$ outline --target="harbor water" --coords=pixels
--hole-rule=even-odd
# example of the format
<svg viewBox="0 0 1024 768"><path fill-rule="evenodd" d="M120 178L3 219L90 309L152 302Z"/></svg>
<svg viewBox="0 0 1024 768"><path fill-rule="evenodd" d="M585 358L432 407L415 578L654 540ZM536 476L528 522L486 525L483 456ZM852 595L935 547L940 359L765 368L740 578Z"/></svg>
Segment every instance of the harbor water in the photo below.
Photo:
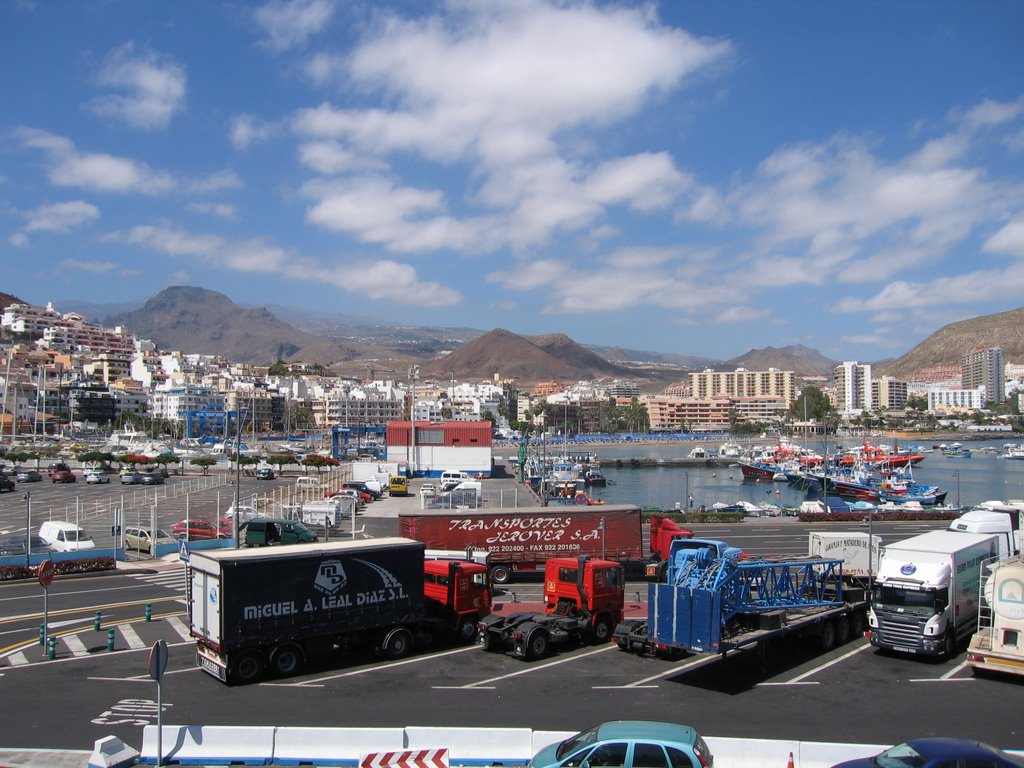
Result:
<svg viewBox="0 0 1024 768"><path fill-rule="evenodd" d="M694 508L745 501L760 505L769 503L785 507L797 507L802 501L816 497L782 482L745 480L738 466L711 467L647 466L640 468L616 467L615 459L642 458L668 460L685 458L696 443L675 444L646 444L602 445L594 452L609 483L607 487L589 489L589 496L611 503L631 503L669 509L685 506L690 496ZM963 446L971 450L971 457L945 455L931 444L923 445L925 459L912 469L915 482L948 490L945 504L971 506L989 500L1024 499L1024 461L1002 459L1003 446L1011 435L998 440L963 442ZM717 448L717 444L707 444L708 449Z"/></svg>

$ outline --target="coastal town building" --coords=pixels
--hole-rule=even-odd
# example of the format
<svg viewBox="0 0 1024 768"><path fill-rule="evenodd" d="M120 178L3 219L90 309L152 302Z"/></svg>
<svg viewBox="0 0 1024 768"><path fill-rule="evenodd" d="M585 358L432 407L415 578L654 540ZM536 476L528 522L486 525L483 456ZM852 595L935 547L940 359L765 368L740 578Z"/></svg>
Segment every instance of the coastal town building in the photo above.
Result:
<svg viewBox="0 0 1024 768"><path fill-rule="evenodd" d="M834 379L836 390L835 405L842 415L855 416L874 407L874 402L872 396L872 373L870 364L863 364L856 361L845 361L836 366Z"/></svg>
<svg viewBox="0 0 1024 768"><path fill-rule="evenodd" d="M1001 348L997 347L984 348L978 347L964 354L962 365L962 385L965 390L984 386L987 400L1001 404L1005 399L1003 361Z"/></svg>
<svg viewBox="0 0 1024 768"><path fill-rule="evenodd" d="M876 408L892 411L898 411L905 408L908 400L908 386L906 382L900 381L891 376L882 376L872 382L872 400Z"/></svg>
<svg viewBox="0 0 1024 768"><path fill-rule="evenodd" d="M714 371L710 369L690 374L690 396L700 398L726 396L736 398L772 398L784 400L789 405L795 399L794 372L771 368L766 371L750 371L743 368L728 372Z"/></svg>
<svg viewBox="0 0 1024 768"><path fill-rule="evenodd" d="M949 389L936 387L928 391L928 411L939 413L963 412L981 409L985 404L987 395L984 387L979 387L972 389Z"/></svg>

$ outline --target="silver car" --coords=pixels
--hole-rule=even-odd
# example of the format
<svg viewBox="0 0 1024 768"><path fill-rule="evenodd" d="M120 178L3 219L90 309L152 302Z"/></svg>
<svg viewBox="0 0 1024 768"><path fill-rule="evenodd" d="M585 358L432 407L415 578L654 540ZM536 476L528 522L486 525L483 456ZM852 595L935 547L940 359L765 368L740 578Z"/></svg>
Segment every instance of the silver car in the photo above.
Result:
<svg viewBox="0 0 1024 768"><path fill-rule="evenodd" d="M142 552L155 553L155 545L177 545L177 540L162 529L157 529L155 540L149 527L126 527L124 533L124 541L126 549L132 549Z"/></svg>

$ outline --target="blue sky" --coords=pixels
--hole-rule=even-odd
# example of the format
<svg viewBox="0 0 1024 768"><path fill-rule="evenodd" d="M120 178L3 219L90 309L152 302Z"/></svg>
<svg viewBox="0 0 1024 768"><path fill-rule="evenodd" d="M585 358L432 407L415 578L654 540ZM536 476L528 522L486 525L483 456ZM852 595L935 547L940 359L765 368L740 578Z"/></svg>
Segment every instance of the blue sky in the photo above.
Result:
<svg viewBox="0 0 1024 768"><path fill-rule="evenodd" d="M239 304L296 306L417 325L501 327L523 334L563 332L581 342L729 359L752 348L802 343L836 359L873 360L900 354L946 323L1024 305L1024 2L589 2L525 0L455 0L448 2L133 0L10 0L0 5L0 247L4 268L0 289L32 303L77 299L101 303L142 300L173 284L219 289Z"/></svg>

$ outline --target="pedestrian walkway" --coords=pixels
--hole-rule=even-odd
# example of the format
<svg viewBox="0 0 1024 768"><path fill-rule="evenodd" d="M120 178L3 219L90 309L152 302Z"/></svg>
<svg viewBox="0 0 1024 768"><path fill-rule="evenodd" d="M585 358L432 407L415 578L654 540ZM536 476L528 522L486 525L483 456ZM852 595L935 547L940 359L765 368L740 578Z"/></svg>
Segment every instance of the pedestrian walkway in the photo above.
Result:
<svg viewBox="0 0 1024 768"><path fill-rule="evenodd" d="M165 587L178 592L182 592L186 591L187 585L187 574L183 565L177 568L164 570L153 573L136 573L129 575L132 579Z"/></svg>

